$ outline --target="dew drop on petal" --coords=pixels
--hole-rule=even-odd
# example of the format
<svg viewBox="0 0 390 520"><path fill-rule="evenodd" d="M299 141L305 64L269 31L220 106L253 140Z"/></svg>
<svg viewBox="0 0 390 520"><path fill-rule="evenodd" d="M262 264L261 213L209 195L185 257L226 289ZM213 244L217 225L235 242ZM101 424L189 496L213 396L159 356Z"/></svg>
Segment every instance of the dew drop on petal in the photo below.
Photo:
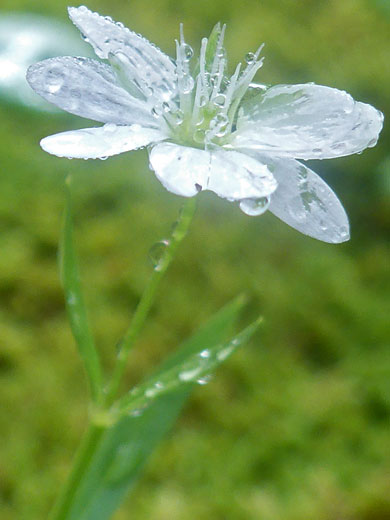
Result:
<svg viewBox="0 0 390 520"><path fill-rule="evenodd" d="M211 350L205 349L204 350L200 352L199 356L204 359L205 359L209 358L211 354L210 351Z"/></svg>
<svg viewBox="0 0 390 520"><path fill-rule="evenodd" d="M246 214L250 216L257 216L263 214L268 208L270 204L270 198L266 197L262 197L257 199L244 199L240 201L240 209Z"/></svg>
<svg viewBox="0 0 390 520"><path fill-rule="evenodd" d="M149 253L149 258L152 264L154 269L157 271L161 270L163 264L163 260L166 249L169 244L169 240L163 240L156 243L150 248Z"/></svg>

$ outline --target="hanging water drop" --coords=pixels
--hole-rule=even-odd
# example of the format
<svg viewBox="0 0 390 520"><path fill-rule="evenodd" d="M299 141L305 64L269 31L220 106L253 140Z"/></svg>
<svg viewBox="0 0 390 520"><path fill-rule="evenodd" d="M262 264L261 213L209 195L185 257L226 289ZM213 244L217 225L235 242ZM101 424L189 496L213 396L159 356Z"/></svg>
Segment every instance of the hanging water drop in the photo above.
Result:
<svg viewBox="0 0 390 520"><path fill-rule="evenodd" d="M170 111L170 107L169 103L165 102L163 102L162 107L163 111L167 113L168 112Z"/></svg>
<svg viewBox="0 0 390 520"><path fill-rule="evenodd" d="M152 264L154 269L158 272L163 266L164 255L166 250L169 245L169 240L163 240L156 243L150 248L149 253L149 258Z"/></svg>
<svg viewBox="0 0 390 520"><path fill-rule="evenodd" d="M204 349L204 350L200 352L199 356L204 359L206 359L210 357L211 355L210 350L206 349Z"/></svg>
<svg viewBox="0 0 390 520"><path fill-rule="evenodd" d="M267 197L260 197L262 198L252 199L251 198L240 200L240 209L246 214L250 216L257 216L263 214L268 208L271 200Z"/></svg>

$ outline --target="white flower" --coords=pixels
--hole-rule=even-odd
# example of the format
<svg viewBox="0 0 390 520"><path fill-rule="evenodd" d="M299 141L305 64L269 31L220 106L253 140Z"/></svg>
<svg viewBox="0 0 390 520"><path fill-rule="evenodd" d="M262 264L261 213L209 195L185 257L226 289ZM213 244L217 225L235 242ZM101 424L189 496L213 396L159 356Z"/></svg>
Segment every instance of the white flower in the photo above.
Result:
<svg viewBox="0 0 390 520"><path fill-rule="evenodd" d="M349 225L345 211L334 193L322 179L298 160L333 158L356 153L375 145L383 123L383 115L370 105L354 101L346 92L313 84L264 86L253 83L254 76L262 64L259 51L246 55L246 66L239 64L230 79L226 75L226 54L223 45L225 26L216 25L209 39L202 39L199 61L195 63L192 47L185 43L182 30L177 44L176 63L141 36L108 18L81 7L69 9L70 18L104 62L85 58L61 57L46 60L29 67L27 78L33 89L48 101L69 112L105 124L99 127L61 133L44 138L41 143L43 150L61 157L78 158L103 158L149 145L151 167L167 190L188 198L207 188L225 199L239 202L240 207L247 215L259 215L268 209L285 222L303 233L326 242L338 243L349 239Z"/></svg>

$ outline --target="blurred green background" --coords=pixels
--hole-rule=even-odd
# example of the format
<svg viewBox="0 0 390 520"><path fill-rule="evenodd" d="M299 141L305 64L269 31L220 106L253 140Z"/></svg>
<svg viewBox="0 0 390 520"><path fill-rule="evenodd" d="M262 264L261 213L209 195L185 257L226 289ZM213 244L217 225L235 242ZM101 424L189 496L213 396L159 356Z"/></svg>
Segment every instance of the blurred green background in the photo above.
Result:
<svg viewBox="0 0 390 520"><path fill-rule="evenodd" d="M310 164L336 190L351 219L352 240L335 247L301 235L269 215L247 218L235 205L203 192L191 231L164 283L149 323L133 355L126 379L130 386L227 301L244 291L250 298L243 324L260 312L266 321L257 337L223 366L209 385L197 389L174 431L152 458L139 485L114 520L315 520L390 520L390 400L389 299L390 157L389 132L385 125L378 147L358 156ZM148 168L146 152L140 151L102 161L70 161L47 156L38 146L41 137L90 123L66 114L46 114L3 101L0 105L0 514L2 520L45 518L58 488L67 475L75 448L86 424L86 386L68 326L57 271L57 245L64 202L64 177L73 172L76 232L86 296L94 329L107 368L111 365L116 347L152 269L147 259L149 247L168 233L183 200L165 191ZM298 83L312 81L346 90L359 100L367 102L390 114L390 2L386 0L181 0L90 0L88 7L125 23L172 55L180 21L184 22L187 39L196 46L218 20L229 23L226 40L231 66L265 40L266 62L257 79L264 83ZM2 0L0 14L18 11L51 16L66 21L66 0Z"/></svg>

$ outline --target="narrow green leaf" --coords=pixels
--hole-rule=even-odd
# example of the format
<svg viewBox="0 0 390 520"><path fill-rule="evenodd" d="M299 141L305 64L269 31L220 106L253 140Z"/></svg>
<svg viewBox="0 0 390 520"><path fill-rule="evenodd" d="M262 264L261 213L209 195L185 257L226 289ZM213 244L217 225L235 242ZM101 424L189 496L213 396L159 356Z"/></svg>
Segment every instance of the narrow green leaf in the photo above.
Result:
<svg viewBox="0 0 390 520"><path fill-rule="evenodd" d="M102 375L100 362L88 322L86 310L83 299L79 274L77 258L74 246L73 234L72 204L69 183L67 180L66 198L66 202L62 234L60 245L60 274L65 296L66 307L72 332L74 337L86 371L93 398L96 401L100 393L102 385Z"/></svg>
<svg viewBox="0 0 390 520"><path fill-rule="evenodd" d="M126 493L135 483L148 457L164 436L171 428L191 392L193 385L188 384L156 397L142 413L127 416L122 419L106 433L101 446L95 456L68 516L66 520L107 520L119 505ZM181 360L187 359L191 353L199 352L208 346L222 343L238 315L244 301L240 299L231 303L214 316L204 327L181 347L167 362L163 364L158 373L163 373L171 366L175 366Z"/></svg>
<svg viewBox="0 0 390 520"><path fill-rule="evenodd" d="M221 34L221 25L219 21L213 28L208 39L206 51L206 69L209 73L211 68L217 48L219 39Z"/></svg>
<svg viewBox="0 0 390 520"><path fill-rule="evenodd" d="M185 385L196 383L205 384L208 378L222 362L232 355L234 351L248 341L258 327L260 321L259 319L238 334L228 342L222 342L215 344L209 341L201 346L201 349L195 352L189 351L185 357L174 364L171 362L169 367L162 370L142 384L136 387L126 396L120 402L120 411L129 413L140 410L149 405L150 401L156 399L158 396L163 395Z"/></svg>
<svg viewBox="0 0 390 520"><path fill-rule="evenodd" d="M224 30L224 26L223 26L218 22L214 27L209 37L206 50L205 65L206 71L211 73L212 67L214 60L216 54L220 52L225 52L223 45Z"/></svg>

